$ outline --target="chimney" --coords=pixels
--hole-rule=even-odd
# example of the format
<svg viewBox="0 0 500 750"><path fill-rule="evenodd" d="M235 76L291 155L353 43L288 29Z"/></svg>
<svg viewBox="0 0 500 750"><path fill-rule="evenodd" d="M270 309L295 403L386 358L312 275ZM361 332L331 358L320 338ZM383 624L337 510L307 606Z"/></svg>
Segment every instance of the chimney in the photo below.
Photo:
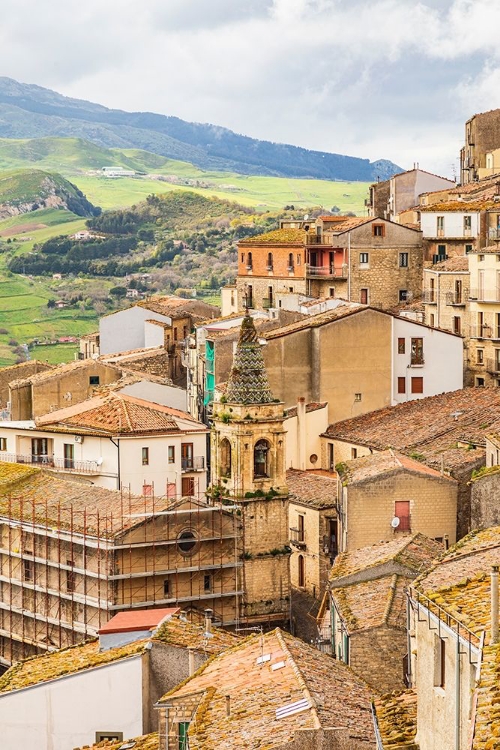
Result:
<svg viewBox="0 0 500 750"><path fill-rule="evenodd" d="M297 406L297 452L298 466L297 468L303 471L306 470L306 440L307 436L306 431L306 409L305 398L302 397L298 399Z"/></svg>
<svg viewBox="0 0 500 750"><path fill-rule="evenodd" d="M187 622L187 613L185 610L181 610L179 614L179 620L183 622Z"/></svg>
<svg viewBox="0 0 500 750"><path fill-rule="evenodd" d="M205 618L205 633L211 633L212 627L212 622L213 610L208 608L204 610Z"/></svg>
<svg viewBox="0 0 500 750"><path fill-rule="evenodd" d="M192 649L188 649L188 674L190 678L194 673L196 671L195 668L194 652Z"/></svg>
<svg viewBox="0 0 500 750"><path fill-rule="evenodd" d="M494 565L491 570L491 644L497 644L499 640L499 582L498 578L499 570L499 566Z"/></svg>

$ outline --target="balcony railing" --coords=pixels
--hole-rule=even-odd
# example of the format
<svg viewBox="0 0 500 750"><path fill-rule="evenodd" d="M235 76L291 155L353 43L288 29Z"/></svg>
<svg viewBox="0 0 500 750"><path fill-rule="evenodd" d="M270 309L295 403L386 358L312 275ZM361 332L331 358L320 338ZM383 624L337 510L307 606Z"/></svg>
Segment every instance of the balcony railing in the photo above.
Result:
<svg viewBox="0 0 500 750"><path fill-rule="evenodd" d="M411 358L410 362L410 366L422 366L425 364L425 360L423 356L412 355Z"/></svg>
<svg viewBox="0 0 500 750"><path fill-rule="evenodd" d="M492 228L489 228L488 233L488 235L489 239L498 240L500 240L500 227L496 227Z"/></svg>
<svg viewBox="0 0 500 750"><path fill-rule="evenodd" d="M62 471L66 471L74 473L95 474L99 474L101 470L99 461L81 460L55 457L51 455L23 454L0 452L0 461L14 463L33 465L52 468Z"/></svg>
<svg viewBox="0 0 500 750"><path fill-rule="evenodd" d="M205 457L201 456L196 456L188 458L181 458L181 467L182 471L200 471L205 469Z"/></svg>
<svg viewBox="0 0 500 750"><path fill-rule="evenodd" d="M437 304L437 294L435 290L424 290L422 294L422 301L427 304Z"/></svg>
<svg viewBox="0 0 500 750"><path fill-rule="evenodd" d="M475 338L493 339L495 340L500 339L500 329L498 328L493 329L490 325L483 325L481 326L471 326L470 331L470 337Z"/></svg>
<svg viewBox="0 0 500 750"><path fill-rule="evenodd" d="M459 294L452 292L446 292L446 304L449 306L465 306L466 302L465 301L467 294Z"/></svg>
<svg viewBox="0 0 500 750"><path fill-rule="evenodd" d="M305 543L305 538L304 529L294 528L290 528L290 540L291 544L297 547L301 548L305 548L306 544Z"/></svg>
<svg viewBox="0 0 500 750"><path fill-rule="evenodd" d="M488 358L486 361L486 368L487 372L494 374L496 374L500 373L500 361L494 358Z"/></svg>
<svg viewBox="0 0 500 750"><path fill-rule="evenodd" d="M479 302L494 303L500 303L500 289L487 290L483 289L470 289L470 299L475 300Z"/></svg>
<svg viewBox="0 0 500 750"><path fill-rule="evenodd" d="M338 267L330 266L312 266L308 264L306 267L306 275L310 277L329 278L338 278L347 279L348 275L348 270L347 266Z"/></svg>

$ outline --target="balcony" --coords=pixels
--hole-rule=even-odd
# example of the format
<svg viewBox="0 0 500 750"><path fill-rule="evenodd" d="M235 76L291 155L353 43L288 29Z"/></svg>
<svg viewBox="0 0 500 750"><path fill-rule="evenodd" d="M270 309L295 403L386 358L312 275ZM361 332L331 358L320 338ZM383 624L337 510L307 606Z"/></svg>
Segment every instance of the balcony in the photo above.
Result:
<svg viewBox="0 0 500 750"><path fill-rule="evenodd" d="M470 289L470 299L476 301L486 303L500 303L500 289Z"/></svg>
<svg viewBox="0 0 500 750"><path fill-rule="evenodd" d="M270 298L263 298L262 301L262 309L267 310L271 309L274 305L273 300Z"/></svg>
<svg viewBox="0 0 500 750"><path fill-rule="evenodd" d="M494 358L488 358L486 361L486 371L492 374L497 375L500 373L500 360L498 360Z"/></svg>
<svg viewBox="0 0 500 750"><path fill-rule="evenodd" d="M457 294L453 292L447 292L446 295L446 304L449 306L465 306L466 304L465 300L466 294Z"/></svg>
<svg viewBox="0 0 500 750"><path fill-rule="evenodd" d="M500 227L495 227L497 228L489 228L488 233L488 235L489 239L498 240L500 240Z"/></svg>
<svg viewBox="0 0 500 750"><path fill-rule="evenodd" d="M312 266L308 264L306 267L306 276L312 278L327 278L348 279L348 270L347 266L338 267L330 266Z"/></svg>
<svg viewBox="0 0 500 750"><path fill-rule="evenodd" d="M424 290L422 295L422 299L423 303L428 304L437 304L437 296L436 291L431 289L432 290Z"/></svg>
<svg viewBox="0 0 500 750"><path fill-rule="evenodd" d="M16 454L0 452L0 461L14 463L33 465L43 468L45 467L76 474L101 474L101 461L79 460L64 458L59 458L52 455Z"/></svg>
<svg viewBox="0 0 500 750"><path fill-rule="evenodd" d="M181 458L181 468L183 472L203 471L205 468L205 457L201 456L195 456L193 457Z"/></svg>
<svg viewBox="0 0 500 750"><path fill-rule="evenodd" d="M297 548L301 549L305 549L306 546L305 539L304 529L294 528L290 528L290 543Z"/></svg>
<svg viewBox="0 0 500 750"><path fill-rule="evenodd" d="M473 338L487 339L491 339L495 340L500 339L500 329L492 329L492 327L488 325L482 325L480 326L471 326L470 331L470 337Z"/></svg>
<svg viewBox="0 0 500 750"><path fill-rule="evenodd" d="M423 355L413 355L411 356L410 365L411 367L415 366L417 367L424 366L425 362Z"/></svg>

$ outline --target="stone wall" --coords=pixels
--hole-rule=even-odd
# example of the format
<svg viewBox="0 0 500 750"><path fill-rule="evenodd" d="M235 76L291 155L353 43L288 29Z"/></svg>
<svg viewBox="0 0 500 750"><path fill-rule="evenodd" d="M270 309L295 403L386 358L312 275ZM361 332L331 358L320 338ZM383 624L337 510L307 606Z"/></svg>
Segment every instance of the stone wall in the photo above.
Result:
<svg viewBox="0 0 500 750"><path fill-rule="evenodd" d="M273 750L373 750L375 744L363 740L355 736L354 730L350 730L333 728L327 728L323 729L304 729L296 731L292 740L283 745L275 746Z"/></svg>
<svg viewBox="0 0 500 750"><path fill-rule="evenodd" d="M5 408L10 399L9 392L9 383L15 380L23 378L27 378L35 374L51 369L53 366L47 363L35 360L8 367L0 368L0 408Z"/></svg>
<svg viewBox="0 0 500 750"><path fill-rule="evenodd" d="M499 468L495 466L494 473L486 474L471 482L471 521L470 525L472 529L481 529L500 524L500 473L497 473Z"/></svg>
<svg viewBox="0 0 500 750"><path fill-rule="evenodd" d="M349 639L349 666L373 688L382 694L405 688L403 665L403 659L408 650L406 630L398 629L384 625L378 627L353 633Z"/></svg>

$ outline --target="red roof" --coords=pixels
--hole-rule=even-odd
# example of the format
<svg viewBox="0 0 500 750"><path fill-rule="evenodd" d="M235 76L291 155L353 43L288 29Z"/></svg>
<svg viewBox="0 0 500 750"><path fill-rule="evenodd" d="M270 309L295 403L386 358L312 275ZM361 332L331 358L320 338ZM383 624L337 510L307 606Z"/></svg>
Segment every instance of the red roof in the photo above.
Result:
<svg viewBox="0 0 500 750"><path fill-rule="evenodd" d="M121 612L117 614L106 624L98 631L99 635L116 633L148 630L152 630L156 628L166 619L179 612L180 608L163 608L157 609L131 611Z"/></svg>

